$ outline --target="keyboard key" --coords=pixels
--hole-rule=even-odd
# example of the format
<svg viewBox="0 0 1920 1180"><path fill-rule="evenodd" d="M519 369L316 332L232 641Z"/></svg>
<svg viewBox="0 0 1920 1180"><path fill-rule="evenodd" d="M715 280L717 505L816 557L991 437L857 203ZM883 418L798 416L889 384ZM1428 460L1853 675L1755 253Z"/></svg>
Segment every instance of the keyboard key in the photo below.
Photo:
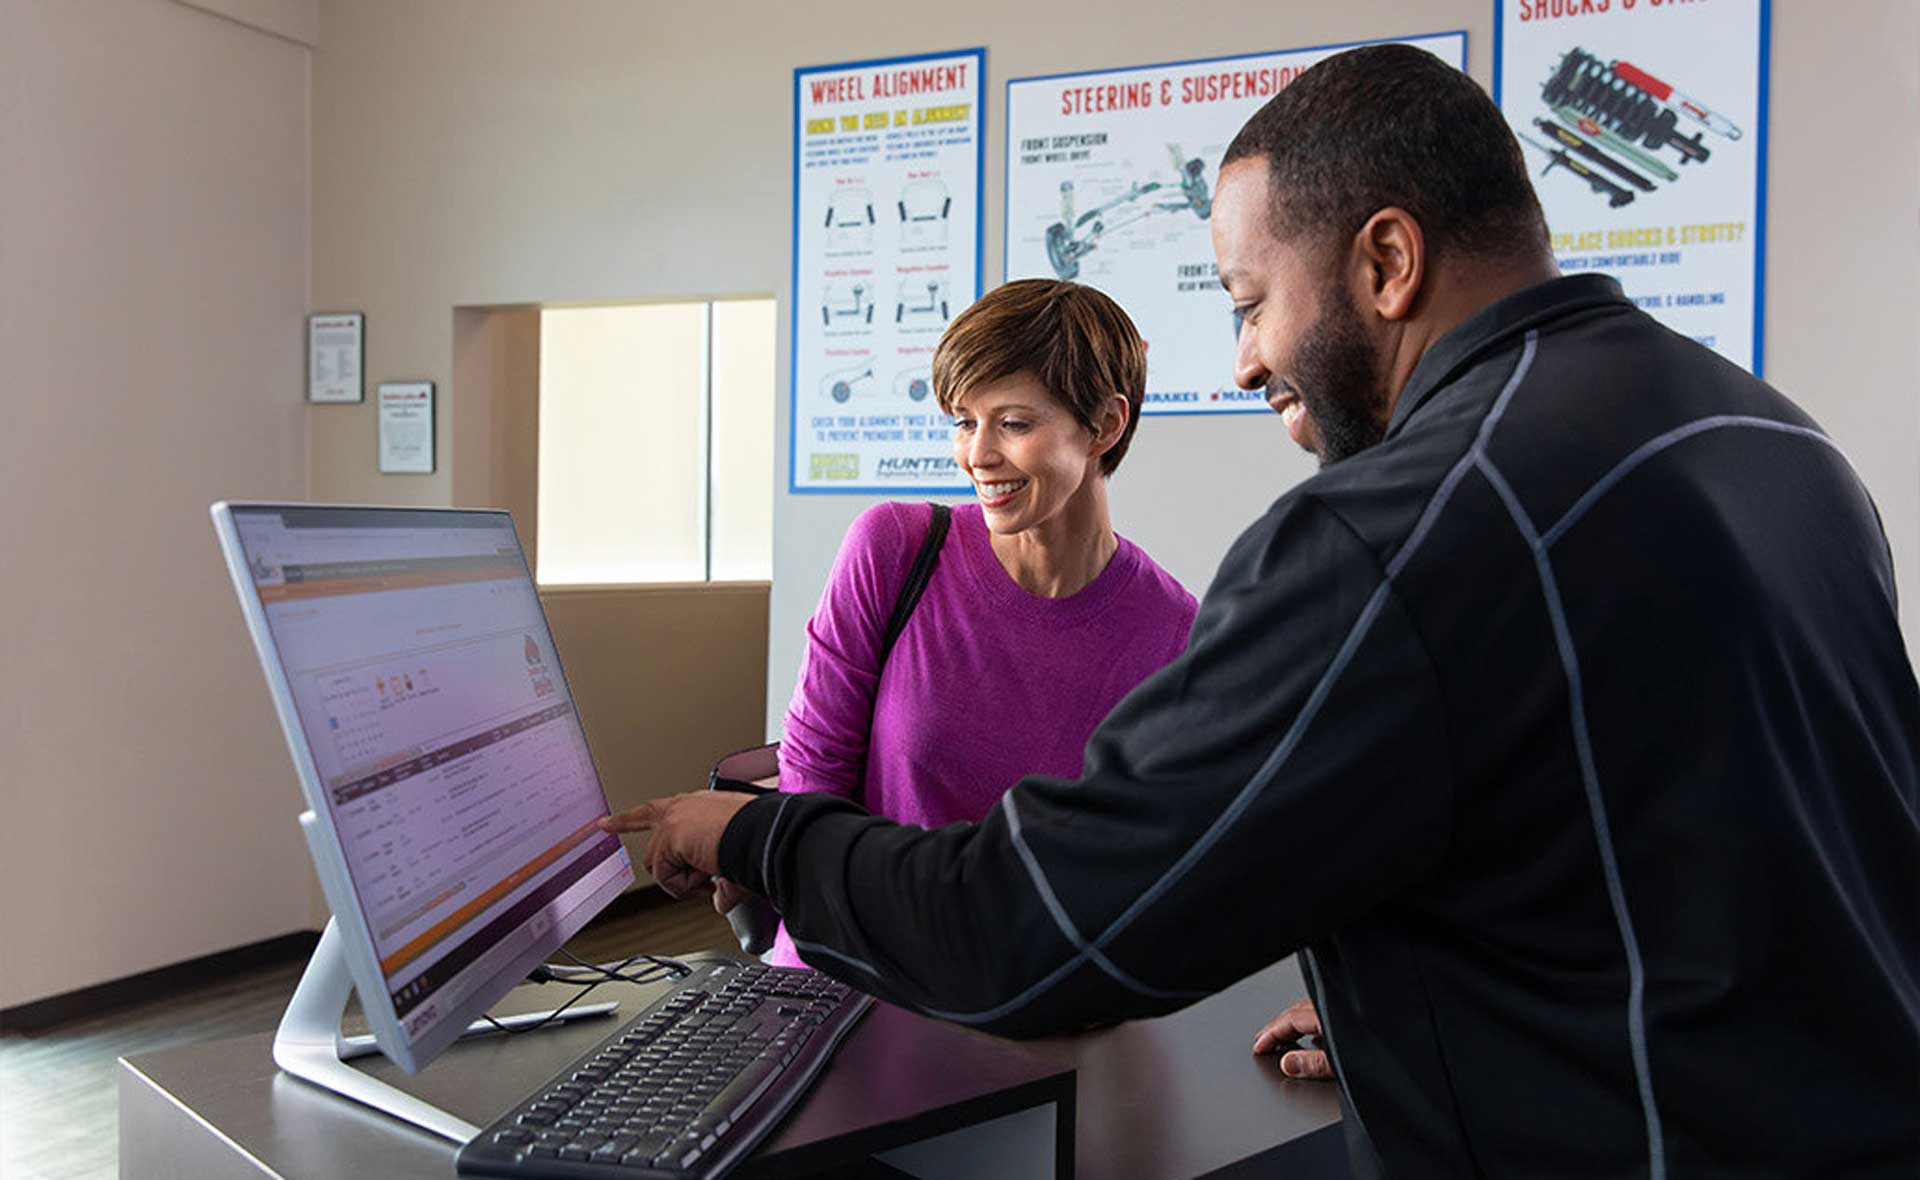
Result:
<svg viewBox="0 0 1920 1180"><path fill-rule="evenodd" d="M770 1061L761 1060L748 1065L725 1087L719 1091L708 1105L708 1109L732 1118L756 1096L772 1078L778 1068Z"/></svg>
<svg viewBox="0 0 1920 1180"><path fill-rule="evenodd" d="M667 1146L672 1140L672 1136L656 1133L643 1136L636 1140L622 1158L622 1163L627 1166L644 1166L651 1163Z"/></svg>

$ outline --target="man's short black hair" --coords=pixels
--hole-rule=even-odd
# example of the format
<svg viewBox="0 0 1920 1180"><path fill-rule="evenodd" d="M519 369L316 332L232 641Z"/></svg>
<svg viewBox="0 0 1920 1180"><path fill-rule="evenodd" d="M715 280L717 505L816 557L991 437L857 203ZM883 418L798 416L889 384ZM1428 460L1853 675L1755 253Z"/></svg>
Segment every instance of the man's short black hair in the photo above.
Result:
<svg viewBox="0 0 1920 1180"><path fill-rule="evenodd" d="M1432 254L1514 259L1549 251L1545 219L1531 185L1519 145L1498 108L1470 77L1425 50L1396 43L1347 50L1309 68L1252 116L1230 144L1222 165L1246 158L1266 157L1274 193L1273 232L1284 242L1307 232L1319 246L1347 242L1380 209L1399 206L1417 219Z"/></svg>

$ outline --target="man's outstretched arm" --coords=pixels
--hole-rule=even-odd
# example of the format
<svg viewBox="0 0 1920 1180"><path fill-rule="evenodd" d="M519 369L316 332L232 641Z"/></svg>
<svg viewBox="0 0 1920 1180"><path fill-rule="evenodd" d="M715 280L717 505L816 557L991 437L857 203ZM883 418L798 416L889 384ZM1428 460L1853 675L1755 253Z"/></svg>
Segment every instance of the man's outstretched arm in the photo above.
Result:
<svg viewBox="0 0 1920 1180"><path fill-rule="evenodd" d="M1201 610L1187 654L1139 686L1093 734L1080 780L1031 778L1016 786L983 821L929 831L879 820L840 798L796 796L694 803L692 796L655 805L648 868L671 887L722 875L772 899L809 962L866 991L933 1015L1011 1035L1035 1035L1167 1011L1220 989L1366 911L1434 863L1449 837L1452 798L1433 668L1376 562L1340 520L1308 498L1287 497L1234 546ZM991 740L955 718L955 740Z"/></svg>

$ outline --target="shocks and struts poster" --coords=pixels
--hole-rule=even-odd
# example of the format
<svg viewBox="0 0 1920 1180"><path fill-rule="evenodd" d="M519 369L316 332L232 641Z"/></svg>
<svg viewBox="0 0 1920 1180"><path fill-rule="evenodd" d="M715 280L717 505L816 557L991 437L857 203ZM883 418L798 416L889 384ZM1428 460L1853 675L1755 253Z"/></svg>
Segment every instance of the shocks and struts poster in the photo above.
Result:
<svg viewBox="0 0 1920 1180"><path fill-rule="evenodd" d="M1496 0L1495 95L1529 162L1562 273L1604 272L1615 276L1635 303L1665 324L1758 374L1761 368L1769 0Z"/></svg>

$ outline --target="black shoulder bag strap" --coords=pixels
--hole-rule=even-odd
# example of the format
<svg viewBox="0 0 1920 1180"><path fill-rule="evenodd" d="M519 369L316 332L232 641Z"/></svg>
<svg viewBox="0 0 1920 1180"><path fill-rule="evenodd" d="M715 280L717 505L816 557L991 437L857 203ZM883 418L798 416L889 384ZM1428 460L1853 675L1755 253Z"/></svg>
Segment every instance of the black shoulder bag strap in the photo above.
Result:
<svg viewBox="0 0 1920 1180"><path fill-rule="evenodd" d="M883 668L897 640L925 591L950 526L951 509L943 504L930 504L932 511L929 527L896 602L884 634L876 674ZM722 759L710 773L708 788L758 794L776 790L778 742L741 751ZM749 896L725 915L744 952L758 956L773 946L780 917L764 898Z"/></svg>
<svg viewBox="0 0 1920 1180"><path fill-rule="evenodd" d="M876 672L884 668L891 651L914 611L929 581L950 525L951 510L946 504L929 504L932 511L929 527L892 611L883 638Z"/></svg>

